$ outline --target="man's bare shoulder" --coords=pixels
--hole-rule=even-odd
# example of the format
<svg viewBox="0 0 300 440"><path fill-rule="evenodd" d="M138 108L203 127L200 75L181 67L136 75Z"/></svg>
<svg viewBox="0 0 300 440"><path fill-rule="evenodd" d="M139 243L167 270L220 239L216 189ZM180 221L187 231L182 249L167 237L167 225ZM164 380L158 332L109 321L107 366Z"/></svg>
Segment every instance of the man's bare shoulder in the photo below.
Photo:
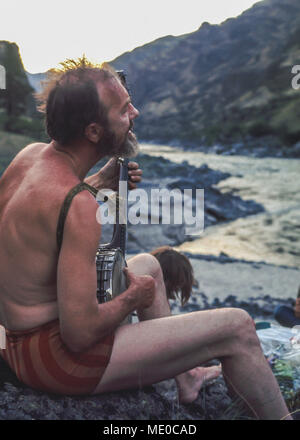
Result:
<svg viewBox="0 0 300 440"><path fill-rule="evenodd" d="M82 247L81 249L82 253L84 248L92 249L91 255L95 255L95 246L97 247L101 237L101 225L98 220L97 213L99 206L94 196L85 190L76 195L72 201L66 218L64 232L64 243L68 248L72 249L74 245L77 246L80 242Z"/></svg>
<svg viewBox="0 0 300 440"><path fill-rule="evenodd" d="M38 142L34 142L36 143L30 143L20 150L16 156L16 158L21 158L21 157L26 155L29 154L31 155L35 153L41 153L48 145L49 144Z"/></svg>
<svg viewBox="0 0 300 440"><path fill-rule="evenodd" d="M25 148L30 148L34 149L35 148L39 148L39 149L47 147L49 144L41 142L35 142L31 143L24 147Z"/></svg>
<svg viewBox="0 0 300 440"><path fill-rule="evenodd" d="M79 222L92 224L97 223L96 218L96 214L99 206L94 196L87 190L83 190L75 196L72 202L70 210L73 218Z"/></svg>
<svg viewBox="0 0 300 440"><path fill-rule="evenodd" d="M94 196L89 191L85 189L79 192L72 192L81 181L73 176L65 176L61 178L58 176L57 180L50 182L50 187L44 189L43 193L41 191L41 200L37 197L39 209L44 205L44 212L51 226L57 225L57 220L61 214L65 215L65 233L69 228L79 231L84 227L92 230L96 230L99 234L99 226L96 219L97 210L99 206ZM43 194L47 194L47 201L45 204L44 202Z"/></svg>

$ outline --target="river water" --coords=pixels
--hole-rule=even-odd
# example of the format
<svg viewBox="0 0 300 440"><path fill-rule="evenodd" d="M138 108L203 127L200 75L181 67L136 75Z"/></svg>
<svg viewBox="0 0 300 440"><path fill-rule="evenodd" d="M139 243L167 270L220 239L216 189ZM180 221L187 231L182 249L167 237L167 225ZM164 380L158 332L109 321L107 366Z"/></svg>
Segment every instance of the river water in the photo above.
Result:
<svg viewBox="0 0 300 440"><path fill-rule="evenodd" d="M231 177L221 181L215 186L223 193L230 192L246 200L253 200L263 205L265 211L261 213L214 226L207 227L199 237L192 241L185 242L176 249L198 254L218 255L223 252L232 257L252 261L263 261L267 263L296 267L300 268L300 159L258 158L243 156L224 156L183 150L179 148L150 144L141 144L141 152L156 156L162 156L178 164L185 160L192 165L199 167L203 164L207 164L210 168L230 173Z"/></svg>

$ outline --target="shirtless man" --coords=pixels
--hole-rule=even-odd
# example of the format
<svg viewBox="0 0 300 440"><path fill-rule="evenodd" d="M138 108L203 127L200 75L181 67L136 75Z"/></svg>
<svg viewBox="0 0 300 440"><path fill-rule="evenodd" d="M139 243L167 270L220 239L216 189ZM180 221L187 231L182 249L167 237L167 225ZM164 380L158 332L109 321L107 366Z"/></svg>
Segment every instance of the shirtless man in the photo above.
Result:
<svg viewBox="0 0 300 440"><path fill-rule="evenodd" d="M95 256L101 233L101 226L96 220L97 203L88 184L74 197L67 213L60 246L57 240L57 222L63 203L72 188L79 188L83 181L97 188L112 188L115 182L113 158L98 174L85 178L88 172L103 156L131 155L136 148L137 142L132 130L134 119L139 115L126 90L113 72L106 69L92 68L81 60L80 65L71 64L45 90L47 131L52 140L49 144L32 144L23 149L10 164L0 181L0 322L7 330L7 348L0 353L23 382L38 389L64 394L94 394L148 385L170 378L175 378L181 402L191 402L196 399L204 378L219 375L215 368L206 370L198 366L214 358L221 361L224 376L230 388L239 395L258 418L269 419L289 418L288 411L276 381L262 353L251 317L241 309L224 309L195 312L171 317L160 265L152 255L142 254L129 260L127 272L129 288L112 301L98 305L96 298L96 281ZM140 322L130 325L120 325L126 316L136 309ZM132 181L139 182L141 173L136 164L132 164Z"/></svg>

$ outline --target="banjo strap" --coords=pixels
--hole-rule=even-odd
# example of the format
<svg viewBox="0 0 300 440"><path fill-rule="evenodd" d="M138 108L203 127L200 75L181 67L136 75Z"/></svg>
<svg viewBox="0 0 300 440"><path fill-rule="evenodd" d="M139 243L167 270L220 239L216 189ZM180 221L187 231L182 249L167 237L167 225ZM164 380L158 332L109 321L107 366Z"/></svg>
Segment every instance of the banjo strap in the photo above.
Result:
<svg viewBox="0 0 300 440"><path fill-rule="evenodd" d="M84 190L88 190L95 198L97 196L98 190L92 186L84 182L81 182L78 184L69 191L65 199L61 208L58 220L56 234L57 244L59 252L61 248L63 237L64 226L68 211L70 207L72 201L75 195ZM117 215L112 242L108 244L103 246L104 247L112 248L113 247L120 247L125 256L126 242L126 225L120 224L119 219L119 193L117 199L116 213ZM119 159L121 163L120 164L120 181L127 182L128 180L128 159ZM127 208L126 213L127 215Z"/></svg>
<svg viewBox="0 0 300 440"><path fill-rule="evenodd" d="M64 226L68 211L70 207L72 201L75 195L84 190L88 190L90 193L96 197L98 190L85 182L81 182L78 184L69 191L65 199L61 208L58 220L56 234L58 250L60 251L62 243L63 237Z"/></svg>

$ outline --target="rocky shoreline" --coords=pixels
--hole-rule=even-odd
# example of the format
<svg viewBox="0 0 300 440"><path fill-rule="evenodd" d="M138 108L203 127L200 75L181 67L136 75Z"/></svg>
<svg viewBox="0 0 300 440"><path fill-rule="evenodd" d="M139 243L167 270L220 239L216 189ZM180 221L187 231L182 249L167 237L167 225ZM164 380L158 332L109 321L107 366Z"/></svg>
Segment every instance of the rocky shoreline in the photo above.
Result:
<svg viewBox="0 0 300 440"><path fill-rule="evenodd" d="M191 166L187 161L177 164L161 156L155 157L141 153L135 158L143 172L143 180L139 185L139 189L145 190L147 194L147 201L140 199L136 190L129 193L129 209L138 202L140 206L140 222L134 225L129 222L128 227L128 251L133 253L148 252L157 246L164 245L176 246L186 241L193 240L195 236L186 235L186 229L187 225L184 220L179 224L174 223L174 209L171 202L170 224L162 224L162 201L159 202L160 212L158 219L159 224L151 224L151 193L152 189L160 190L164 188L170 191L179 190L183 194L185 189L193 190L191 204L194 213L195 211L196 189L204 189L204 227L235 220L241 217L256 214L264 210L263 206L251 200L244 200L237 196L229 193L223 194L215 187L219 182L228 178L230 174L211 169L205 164L199 167ZM112 235L112 225L103 225L102 232L102 239L104 243L109 242Z"/></svg>
<svg viewBox="0 0 300 440"><path fill-rule="evenodd" d="M253 415L248 413L239 401L229 396L223 377L218 378L214 383L205 385L202 389L195 403L188 405L178 405L175 381L170 379L146 388L93 396L70 397L52 395L33 390L21 384L0 357L0 420L232 420L253 419ZM300 280L300 271L296 268L234 259L225 254L219 256L187 254L191 261L199 286L183 309L176 301L171 303L172 314L178 314L223 307L237 307L246 310L254 320L274 322L273 311L278 304L293 306ZM157 159L142 153L136 158L144 172L142 187L149 192L151 188L164 186L168 188L205 188L205 226L231 221L236 218L261 212L264 208L260 205L251 201L245 201L231 194L223 195L215 186L218 182L229 177L229 173L223 173L211 169L206 165L196 168L187 163L175 164L161 157ZM184 225L140 225L128 228L129 255L151 250L159 245L168 244L174 247L187 239L184 233ZM300 408L300 400L288 404L291 410ZM102 241L109 241L111 236L108 230Z"/></svg>
<svg viewBox="0 0 300 440"><path fill-rule="evenodd" d="M12 419L17 420L232 420L253 419L252 415L248 413L239 401L229 396L223 377L218 378L214 383L206 385L201 391L197 400L191 405L178 405L175 381L171 379L139 390L132 390L93 396L70 397L52 395L33 390L19 383L16 377L0 358L0 420ZM199 256L190 259L200 287L194 291L187 305L183 309L176 301L171 304L172 313L177 314L222 307L238 307L244 309L256 320L274 322L273 311L278 304L293 305L296 294L296 289L300 283L300 272L295 268L279 267L262 263L253 263L229 259L224 256L219 257ZM220 298L218 282L220 278L226 280L224 295ZM246 291L239 295L236 288L244 283L248 284ZM234 271L241 274L241 280L237 279ZM254 278L253 273L259 273L261 278ZM286 279L290 284L281 288ZM273 290L273 297L268 293ZM262 285L258 288L257 281Z"/></svg>

